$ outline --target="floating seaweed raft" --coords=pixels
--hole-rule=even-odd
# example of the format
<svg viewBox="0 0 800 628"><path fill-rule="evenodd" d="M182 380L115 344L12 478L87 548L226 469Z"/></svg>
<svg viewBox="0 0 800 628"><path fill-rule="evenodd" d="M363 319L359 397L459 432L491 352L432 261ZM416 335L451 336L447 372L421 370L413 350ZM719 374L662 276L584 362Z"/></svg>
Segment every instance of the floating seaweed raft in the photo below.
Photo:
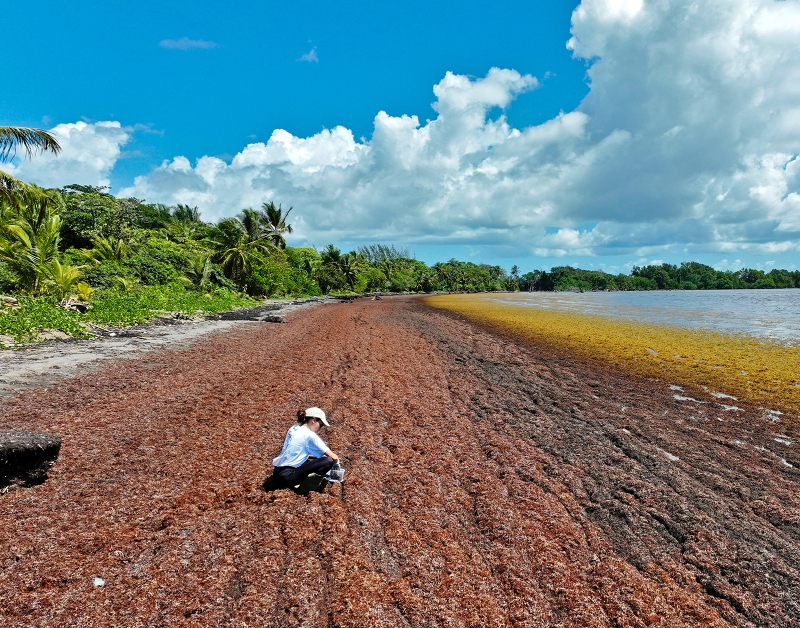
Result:
<svg viewBox="0 0 800 628"><path fill-rule="evenodd" d="M512 338L408 298L383 298L293 312L283 325L247 324L177 350L162 350L0 402L0 429L29 429L62 435L62 451L45 484L0 495L0 624L4 626L464 626L792 626L800 615L800 436L792 424L750 402L714 397L702 388L674 390L666 382L640 377L547 344ZM324 437L348 468L346 482L323 494L264 493L260 487L297 407L323 406L333 425Z"/></svg>
<svg viewBox="0 0 800 628"><path fill-rule="evenodd" d="M800 347L744 336L635 322L605 317L501 304L488 295L442 295L427 298L430 305L451 311L472 320L520 338L533 340L583 355L588 358L603 360L634 373L663 379L677 385L706 386L732 398L744 397L764 404L791 408L795 413L800 412Z"/></svg>

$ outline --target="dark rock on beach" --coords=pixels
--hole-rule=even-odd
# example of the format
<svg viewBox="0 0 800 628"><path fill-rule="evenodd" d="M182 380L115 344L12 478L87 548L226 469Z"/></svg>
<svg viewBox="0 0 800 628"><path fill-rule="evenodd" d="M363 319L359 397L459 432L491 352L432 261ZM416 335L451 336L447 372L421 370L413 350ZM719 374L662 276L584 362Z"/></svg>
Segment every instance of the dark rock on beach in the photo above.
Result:
<svg viewBox="0 0 800 628"><path fill-rule="evenodd" d="M8 432L0 432L0 491L12 486L27 487L43 483L46 479L47 472L57 459L61 445L61 438L55 435L25 430L17 430Z"/></svg>

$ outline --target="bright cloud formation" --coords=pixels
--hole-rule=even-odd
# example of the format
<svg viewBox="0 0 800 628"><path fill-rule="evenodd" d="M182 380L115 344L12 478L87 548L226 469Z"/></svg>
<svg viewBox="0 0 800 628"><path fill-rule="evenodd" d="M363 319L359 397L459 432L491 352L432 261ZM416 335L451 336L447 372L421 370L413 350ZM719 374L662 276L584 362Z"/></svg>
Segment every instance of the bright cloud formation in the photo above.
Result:
<svg viewBox="0 0 800 628"><path fill-rule="evenodd" d="M655 256L671 251L772 254L800 249L800 3L769 0L716 0L681 4L658 0L584 0L572 15L572 36L567 45L577 57L590 61L591 90L579 108L534 127L513 129L503 115L493 120L491 110L508 108L519 94L539 88L537 78L509 69L492 68L484 78L447 74L434 88L436 118L423 124L414 116L375 115L372 139L357 141L350 130L340 126L303 139L278 128L266 143L249 144L229 162L206 156L193 163L181 156L165 162L120 193L165 203L199 205L206 219L219 218L271 199L297 208L298 235L315 243L359 236L368 241L477 244L547 256L629 254ZM21 174L46 183L81 181L101 182L113 166L128 135L115 122L56 126L65 148L63 157L24 162Z"/></svg>
<svg viewBox="0 0 800 628"><path fill-rule="evenodd" d="M47 152L32 159L3 165L3 169L20 178L31 181L46 187L58 187L73 183L101 186L108 186L110 173L120 156L122 147L130 140L130 129L123 129L119 122L111 121L92 123L80 122L58 125L50 130L63 149L57 157Z"/></svg>

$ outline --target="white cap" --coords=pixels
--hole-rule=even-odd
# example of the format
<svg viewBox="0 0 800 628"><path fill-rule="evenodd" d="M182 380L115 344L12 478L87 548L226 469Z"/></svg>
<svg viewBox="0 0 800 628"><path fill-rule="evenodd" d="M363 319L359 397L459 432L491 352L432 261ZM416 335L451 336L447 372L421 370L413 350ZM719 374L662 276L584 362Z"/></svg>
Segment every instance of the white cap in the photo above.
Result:
<svg viewBox="0 0 800 628"><path fill-rule="evenodd" d="M324 426L329 426L326 416L325 412L321 409L317 407L311 407L305 410L305 416L308 418L314 417L320 419Z"/></svg>

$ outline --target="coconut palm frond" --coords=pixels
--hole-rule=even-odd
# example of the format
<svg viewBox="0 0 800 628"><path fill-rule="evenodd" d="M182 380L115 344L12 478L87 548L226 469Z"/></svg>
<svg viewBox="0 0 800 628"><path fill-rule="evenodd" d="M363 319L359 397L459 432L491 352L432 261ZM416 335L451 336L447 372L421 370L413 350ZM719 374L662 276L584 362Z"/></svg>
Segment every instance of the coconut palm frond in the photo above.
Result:
<svg viewBox="0 0 800 628"><path fill-rule="evenodd" d="M284 214L281 205L276 206L274 201L262 203L262 208L258 213L262 223L264 232L266 236L274 246L281 248L286 248L286 243L284 233L293 233L293 227L285 222L293 208L291 206Z"/></svg>
<svg viewBox="0 0 800 628"><path fill-rule="evenodd" d="M5 172L0 171L0 201L5 201L13 205L19 205L22 198L25 194L29 193L29 185Z"/></svg>
<svg viewBox="0 0 800 628"><path fill-rule="evenodd" d="M0 260L4 261L10 268L20 276L22 288L34 294L39 291L41 280L47 276L47 267L57 258L61 224L59 215L51 214L38 225L23 217L3 225L0 231Z"/></svg>
<svg viewBox="0 0 800 628"><path fill-rule="evenodd" d="M23 147L30 158L34 152L47 151L57 154L61 151L61 147L55 137L46 131L32 128L0 126L0 163L8 161L15 156L17 147Z"/></svg>
<svg viewBox="0 0 800 628"><path fill-rule="evenodd" d="M91 241L94 248L81 252L86 259L97 264L107 261L115 261L120 262L134 253L139 246L127 243L122 239L107 238L102 236L96 236Z"/></svg>
<svg viewBox="0 0 800 628"><path fill-rule="evenodd" d="M33 184L28 184L5 172L0 169L0 204L4 204L12 210L18 216L32 220L38 225L51 213L59 211L63 203L60 192L53 190L46 191Z"/></svg>
<svg viewBox="0 0 800 628"><path fill-rule="evenodd" d="M71 292L78 282L81 276L81 268L69 265L62 265L58 259L53 259L44 269L47 275L45 282L60 299L64 298Z"/></svg>
<svg viewBox="0 0 800 628"><path fill-rule="evenodd" d="M204 287L209 283L211 274L213 267L211 259L208 255L199 255L189 258L186 271L190 282L199 287Z"/></svg>

